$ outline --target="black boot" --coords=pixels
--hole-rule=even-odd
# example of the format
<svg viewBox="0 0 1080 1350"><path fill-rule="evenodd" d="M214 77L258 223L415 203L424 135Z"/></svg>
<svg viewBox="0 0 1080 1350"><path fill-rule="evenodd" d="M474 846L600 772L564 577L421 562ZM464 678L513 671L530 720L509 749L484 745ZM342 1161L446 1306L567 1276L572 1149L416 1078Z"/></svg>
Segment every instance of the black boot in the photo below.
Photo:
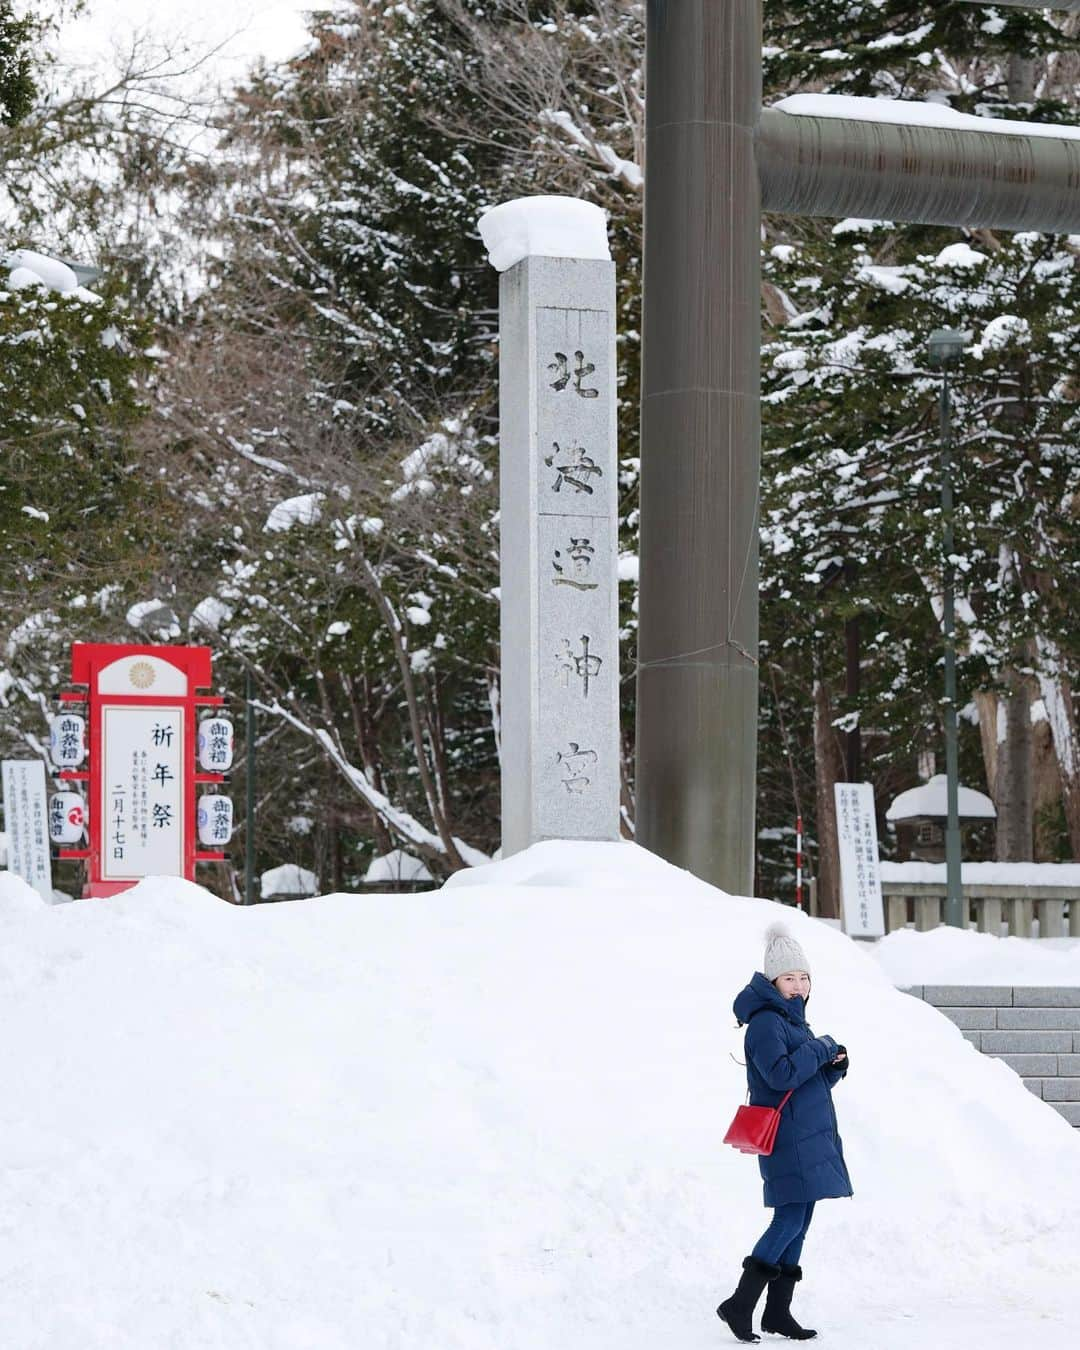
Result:
<svg viewBox="0 0 1080 1350"><path fill-rule="evenodd" d="M749 1255L743 1262L743 1274L733 1295L718 1306L717 1315L727 1324L738 1339L745 1342L757 1342L761 1338L753 1333L752 1324L753 1313L762 1292L768 1283L780 1275L781 1267L758 1259Z"/></svg>
<svg viewBox="0 0 1080 1350"><path fill-rule="evenodd" d="M762 1331L784 1336L791 1339L804 1340L816 1337L817 1331L802 1328L791 1315L790 1306L796 1282L802 1279L801 1266L783 1264L777 1277L769 1283L767 1298L762 1318Z"/></svg>

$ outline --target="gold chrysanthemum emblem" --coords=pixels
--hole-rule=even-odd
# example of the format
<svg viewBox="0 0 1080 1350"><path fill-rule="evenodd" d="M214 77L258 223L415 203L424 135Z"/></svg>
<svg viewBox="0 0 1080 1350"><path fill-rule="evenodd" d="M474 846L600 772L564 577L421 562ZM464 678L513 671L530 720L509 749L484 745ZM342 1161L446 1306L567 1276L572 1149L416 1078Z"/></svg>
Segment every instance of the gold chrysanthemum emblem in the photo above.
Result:
<svg viewBox="0 0 1080 1350"><path fill-rule="evenodd" d="M131 684L138 689L147 689L153 684L156 678L156 673L152 665L145 661L136 661L130 668L129 676Z"/></svg>

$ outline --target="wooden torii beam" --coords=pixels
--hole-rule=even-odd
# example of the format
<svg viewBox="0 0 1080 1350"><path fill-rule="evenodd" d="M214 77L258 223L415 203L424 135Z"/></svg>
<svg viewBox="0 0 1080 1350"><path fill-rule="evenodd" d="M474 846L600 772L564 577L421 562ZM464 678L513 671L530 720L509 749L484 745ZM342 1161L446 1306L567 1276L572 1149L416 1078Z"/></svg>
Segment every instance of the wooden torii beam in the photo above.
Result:
<svg viewBox="0 0 1080 1350"><path fill-rule="evenodd" d="M636 838L644 846L733 894L751 894L754 872L757 714L760 289L761 210L1011 229L1080 231L1080 141L1054 135L983 130L965 125L907 125L852 115L852 101L816 97L811 116L761 107L761 0L647 0L647 77L639 620L637 693ZM1056 8L1080 11L1080 0L1059 0ZM1028 0L996 0L1026 8L1042 8Z"/></svg>

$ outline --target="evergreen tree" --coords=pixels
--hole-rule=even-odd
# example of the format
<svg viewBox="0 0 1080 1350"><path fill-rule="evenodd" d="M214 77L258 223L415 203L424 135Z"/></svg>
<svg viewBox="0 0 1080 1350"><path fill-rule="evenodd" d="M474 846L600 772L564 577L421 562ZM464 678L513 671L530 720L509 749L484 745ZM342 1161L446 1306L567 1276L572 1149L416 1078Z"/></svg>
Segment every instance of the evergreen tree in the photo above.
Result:
<svg viewBox="0 0 1080 1350"><path fill-rule="evenodd" d="M22 120L32 108L37 93L33 71L32 45L42 26L30 15L17 16L11 0L0 0L0 125L13 126Z"/></svg>

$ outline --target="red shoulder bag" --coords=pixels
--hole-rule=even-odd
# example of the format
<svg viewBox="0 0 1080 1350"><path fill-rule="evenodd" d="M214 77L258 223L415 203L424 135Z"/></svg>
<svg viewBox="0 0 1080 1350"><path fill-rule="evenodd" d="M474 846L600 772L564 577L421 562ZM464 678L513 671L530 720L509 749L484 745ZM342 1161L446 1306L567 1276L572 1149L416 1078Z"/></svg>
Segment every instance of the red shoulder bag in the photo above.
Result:
<svg viewBox="0 0 1080 1350"><path fill-rule="evenodd" d="M794 1091L789 1089L778 1106L774 1108L744 1104L739 1107L723 1141L744 1153L759 1155L770 1155L773 1149L779 1125L781 1112Z"/></svg>

